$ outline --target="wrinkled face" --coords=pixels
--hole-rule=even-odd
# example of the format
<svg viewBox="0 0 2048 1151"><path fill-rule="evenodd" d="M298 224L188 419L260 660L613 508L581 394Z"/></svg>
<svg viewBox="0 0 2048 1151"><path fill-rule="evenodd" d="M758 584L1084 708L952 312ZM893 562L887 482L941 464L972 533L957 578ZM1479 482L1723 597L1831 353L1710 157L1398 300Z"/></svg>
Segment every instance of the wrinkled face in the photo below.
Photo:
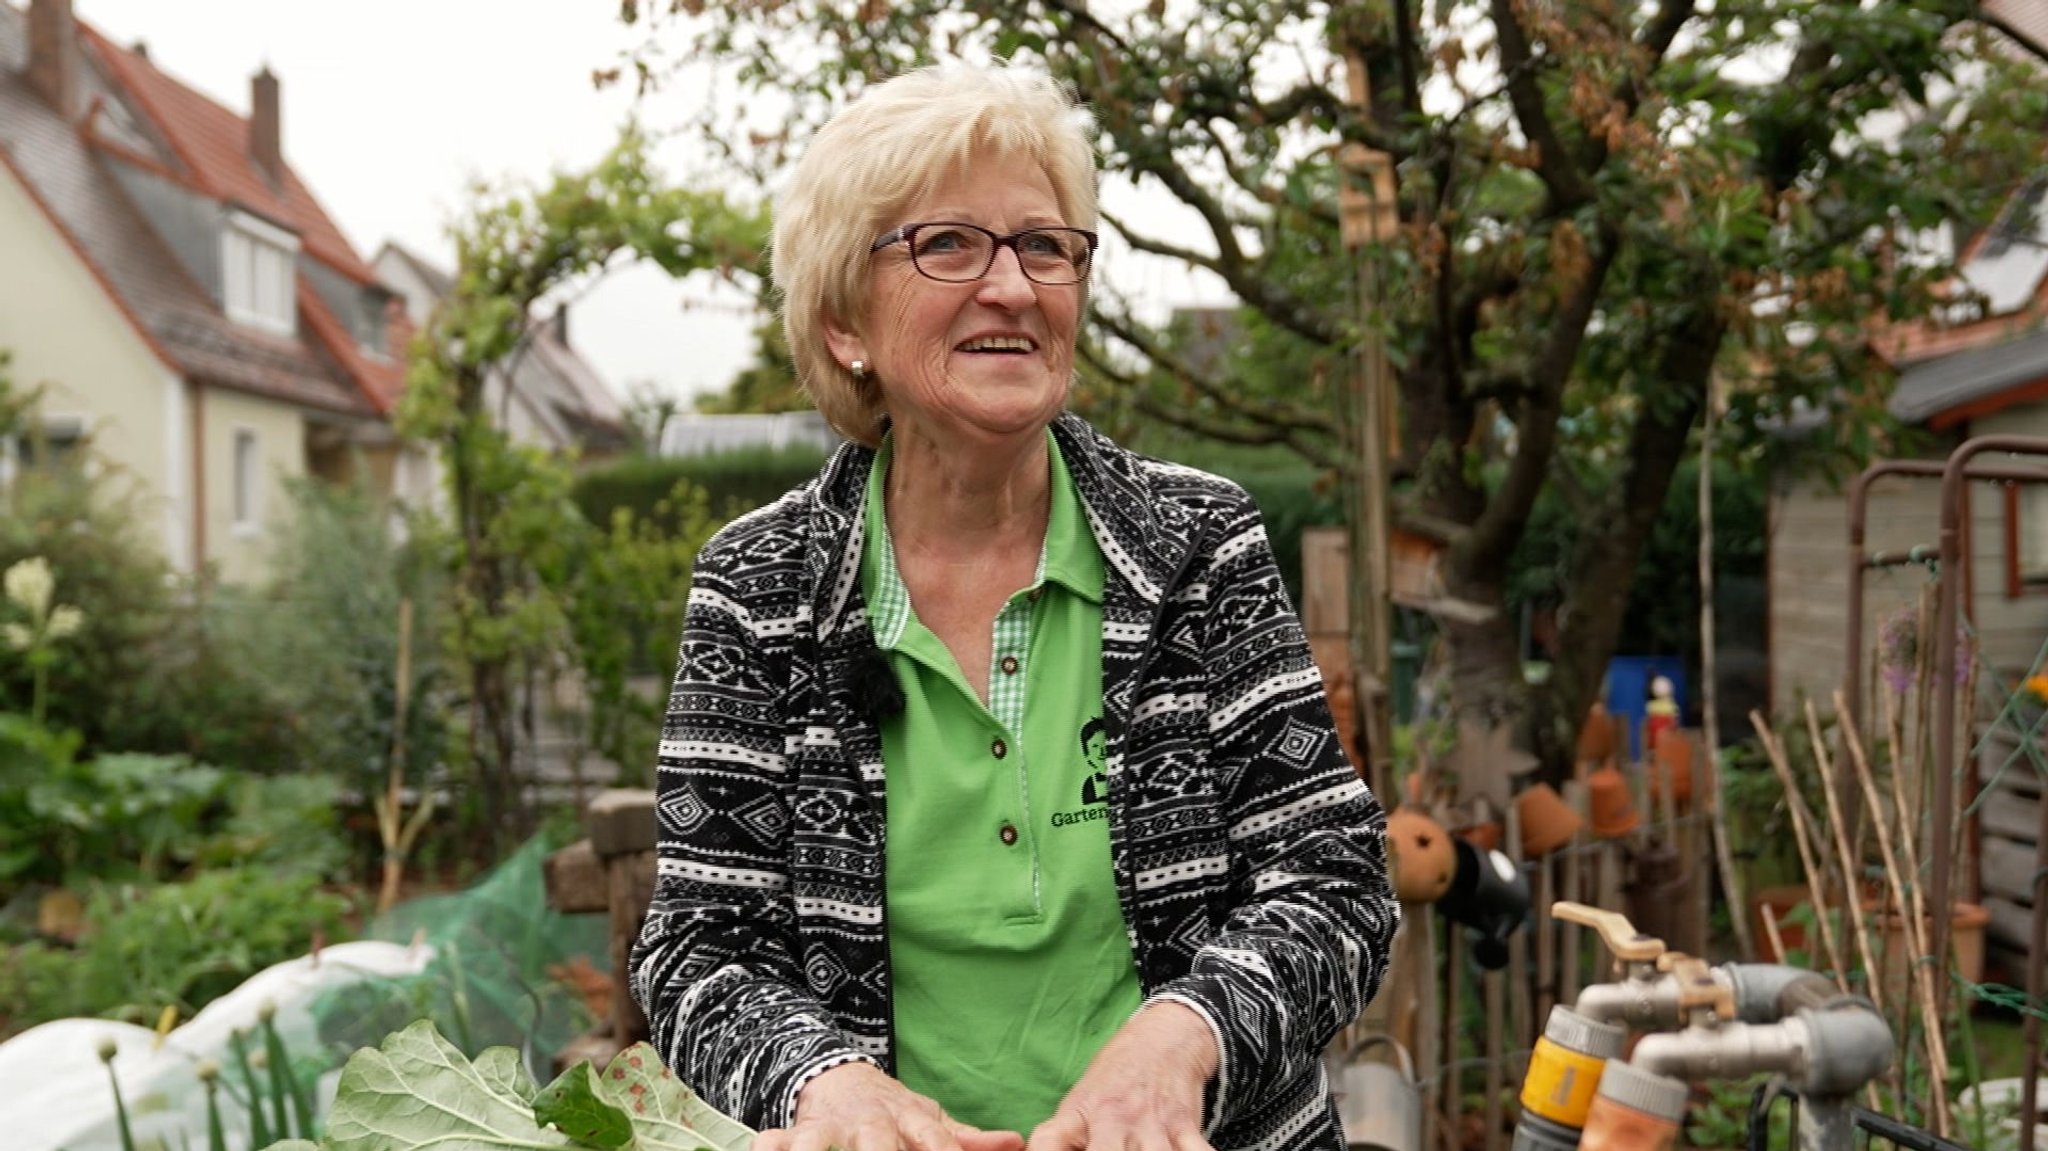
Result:
<svg viewBox="0 0 2048 1151"><path fill-rule="evenodd" d="M1080 285L1049 286L1027 279L1012 248L999 248L988 274L970 283L939 282L916 271L907 244L897 242L872 253L866 318L857 331L827 325L827 340L843 365L861 359L880 385L885 406L900 431L946 444L986 443L1041 431L1062 409L1069 389L1082 290ZM1029 227L1066 226L1049 177L1029 160L981 157L888 222L882 230L935 220L975 224L1003 236Z"/></svg>

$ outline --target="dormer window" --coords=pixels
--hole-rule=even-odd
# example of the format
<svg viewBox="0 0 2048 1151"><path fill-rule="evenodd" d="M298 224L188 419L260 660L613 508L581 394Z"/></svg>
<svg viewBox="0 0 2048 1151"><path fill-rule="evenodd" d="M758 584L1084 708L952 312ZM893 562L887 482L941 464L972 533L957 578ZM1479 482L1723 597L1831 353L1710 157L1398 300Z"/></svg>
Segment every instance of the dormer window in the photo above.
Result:
<svg viewBox="0 0 2048 1151"><path fill-rule="evenodd" d="M295 334L295 268L299 242L294 234L246 213L230 211L223 230L223 301L229 318L239 323L285 335Z"/></svg>

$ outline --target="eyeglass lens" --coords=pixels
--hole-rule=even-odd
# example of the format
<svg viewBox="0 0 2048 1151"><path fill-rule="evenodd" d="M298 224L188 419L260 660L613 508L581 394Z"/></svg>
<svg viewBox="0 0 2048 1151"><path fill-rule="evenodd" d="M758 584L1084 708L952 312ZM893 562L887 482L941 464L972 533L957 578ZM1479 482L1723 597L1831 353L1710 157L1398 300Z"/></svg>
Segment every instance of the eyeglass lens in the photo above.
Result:
<svg viewBox="0 0 2048 1151"><path fill-rule="evenodd" d="M955 282L977 280L991 269L998 238L988 231L967 225L941 223L916 226L910 237L911 254L918 270L931 278ZM1091 256L1086 234L1076 229L1046 228L1025 230L1003 240L1014 249L1026 276L1047 285L1077 283L1085 273Z"/></svg>

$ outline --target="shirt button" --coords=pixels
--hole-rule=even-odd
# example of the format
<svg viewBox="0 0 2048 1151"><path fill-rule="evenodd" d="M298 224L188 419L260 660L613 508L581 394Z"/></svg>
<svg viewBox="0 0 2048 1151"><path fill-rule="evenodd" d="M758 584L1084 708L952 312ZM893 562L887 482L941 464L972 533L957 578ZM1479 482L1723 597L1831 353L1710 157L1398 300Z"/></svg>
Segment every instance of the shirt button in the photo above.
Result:
<svg viewBox="0 0 2048 1151"><path fill-rule="evenodd" d="M998 738L993 740L990 746L991 753L995 758L1000 759L1004 758L1007 753L1007 746L1004 740Z"/></svg>
<svg viewBox="0 0 2048 1151"><path fill-rule="evenodd" d="M1027 594L1027 599L1031 602L1035 603L1041 598L1043 591L1043 587L1038 587L1030 590Z"/></svg>
<svg viewBox="0 0 2048 1151"><path fill-rule="evenodd" d="M1002 843L1007 846L1016 844L1018 837L1018 832L1015 826L1009 823L1005 823L1000 827L999 837Z"/></svg>
<svg viewBox="0 0 2048 1151"><path fill-rule="evenodd" d="M1000 663L1000 667L1003 673L1007 675L1011 675L1015 674L1019 666L1019 661L1013 656L1004 656Z"/></svg>

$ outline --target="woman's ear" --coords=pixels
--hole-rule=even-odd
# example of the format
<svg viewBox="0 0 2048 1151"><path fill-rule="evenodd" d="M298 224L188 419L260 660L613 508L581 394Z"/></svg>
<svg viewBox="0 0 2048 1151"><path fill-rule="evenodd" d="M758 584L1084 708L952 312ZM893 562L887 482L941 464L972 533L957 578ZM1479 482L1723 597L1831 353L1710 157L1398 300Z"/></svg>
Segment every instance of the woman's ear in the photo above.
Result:
<svg viewBox="0 0 2048 1151"><path fill-rule="evenodd" d="M849 367L854 361L866 361L865 342L858 334L836 319L828 318L823 322L823 333L829 350L842 367Z"/></svg>

